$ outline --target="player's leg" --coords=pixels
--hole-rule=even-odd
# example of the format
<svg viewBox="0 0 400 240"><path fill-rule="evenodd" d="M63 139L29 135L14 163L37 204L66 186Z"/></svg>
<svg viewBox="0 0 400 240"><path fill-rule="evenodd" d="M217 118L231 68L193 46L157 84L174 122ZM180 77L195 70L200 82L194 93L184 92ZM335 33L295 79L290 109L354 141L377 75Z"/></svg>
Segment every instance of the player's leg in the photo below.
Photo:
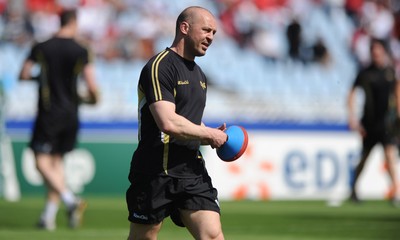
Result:
<svg viewBox="0 0 400 240"><path fill-rule="evenodd" d="M366 161L367 160L372 149L375 145L376 143L376 139L368 135L363 140L362 148L361 157L354 171L353 180L352 178L351 185L351 192L350 199L354 202L358 202L360 201L357 194L357 183L360 176L364 168Z"/></svg>
<svg viewBox="0 0 400 240"><path fill-rule="evenodd" d="M206 210L200 210L196 211L190 210L180 210L181 215L181 219L184 224L192 235L196 240L223 240L224 236L222 230L220 218L220 214L218 212Z"/></svg>
<svg viewBox="0 0 400 240"><path fill-rule="evenodd" d="M184 225L189 231L195 239L208 240L214 239L218 240L225 239L222 230L220 218L220 209L218 201L218 191L213 187L211 178L205 171L201 177L190 179L180 179L179 181L182 185L185 192L185 198L181 199L176 203L175 207L179 210L179 214L174 214L175 210L171 212L171 219L179 226ZM177 224L177 222L182 222L183 224Z"/></svg>
<svg viewBox="0 0 400 240"><path fill-rule="evenodd" d="M55 191L59 194L65 190L65 188L63 180L60 180L63 175L62 171L61 174L59 171L58 163L53 162L59 160L55 160L51 154L43 153L35 153L36 162L36 166L39 172L42 176L49 188ZM62 176L60 177L60 173Z"/></svg>
<svg viewBox="0 0 400 240"><path fill-rule="evenodd" d="M61 198L67 208L68 224L70 228L75 228L79 227L82 223L83 219L83 215L87 205L86 201L75 195L67 186L66 181L67 176L65 176L64 161L63 156L74 149L76 144L77 139L78 127L78 118L73 118L66 124L65 122L58 126L60 130L54 140L53 156L57 163L55 166L60 174L59 182L63 185L64 190L60 192Z"/></svg>
<svg viewBox="0 0 400 240"><path fill-rule="evenodd" d="M53 230L57 227L55 222L59 204L60 200L59 190L55 188L58 188L57 184L54 184L54 179L58 178L54 173L54 164L51 155L47 154L42 154L36 153L36 166L45 181L45 185L47 189L47 197L45 207L41 215L39 220L38 227L44 229L49 230Z"/></svg>
<svg viewBox="0 0 400 240"><path fill-rule="evenodd" d="M69 220L69 226L72 228L76 228L81 224L82 218L83 213L86 207L86 203L75 196L67 187L65 182L65 178L63 158L61 154L36 153L36 162L37 168L41 174L45 181L48 189L48 202L52 202L57 201L61 198L67 209L67 213Z"/></svg>
<svg viewBox="0 0 400 240"><path fill-rule="evenodd" d="M399 196L398 192L398 186L397 175L396 162L397 158L396 157L397 155L396 150L397 152L396 145L392 144L389 144L384 146L384 151L386 164L388 169L388 173L392 183L392 194L391 198L398 200L397 199Z"/></svg>
<svg viewBox="0 0 400 240"><path fill-rule="evenodd" d="M75 196L67 187L65 182L65 178L63 158L62 154L54 154L36 153L36 162L37 168L41 174L45 181L48 187L49 191L51 191L54 198L58 195L57 198L60 197L64 203L68 208L72 207L76 204L78 200Z"/></svg>
<svg viewBox="0 0 400 240"><path fill-rule="evenodd" d="M54 185L59 187L58 188L54 190L58 190L58 194L59 194L62 200L67 207L71 207L77 200L77 199L73 193L69 190L66 184L65 177L65 170L64 166L63 157L61 154L52 154L52 172L55 175L52 180Z"/></svg>
<svg viewBox="0 0 400 240"><path fill-rule="evenodd" d="M370 152L370 150L366 150L364 151L363 151L360 159L355 169L352 182L351 183L351 195L353 200L358 200L357 193L356 195L356 190L357 182L361 174L361 173L364 168L365 164Z"/></svg>
<svg viewBox="0 0 400 240"><path fill-rule="evenodd" d="M37 227L43 229L53 231L51 230L55 230L56 226L56 218L59 207L59 201L54 201L55 197L58 197L58 194L53 191L49 189L47 194L47 198L44 209L43 210L40 216L39 222L37 223Z"/></svg>
<svg viewBox="0 0 400 240"><path fill-rule="evenodd" d="M128 240L156 240L162 225L162 223L154 224L143 224L133 223L131 222L130 226L130 230L128 238Z"/></svg>
<svg viewBox="0 0 400 240"><path fill-rule="evenodd" d="M169 197L168 189L173 188L173 179L169 177L156 175L152 176L148 175L134 174L130 173L129 178L131 184L126 193L126 201L129 213L128 218L130 222L130 228L128 240L156 239L162 225L163 219L169 216L169 210L173 202Z"/></svg>
<svg viewBox="0 0 400 240"><path fill-rule="evenodd" d="M82 224L83 214L86 208L87 204L86 202L75 195L67 186L66 182L64 162L62 154L53 154L53 168L54 172L58 173L58 178L54 179L57 183L56 184L60 186L62 190L59 193L61 199L65 205L67 210L68 224L69 228L77 228Z"/></svg>
<svg viewBox="0 0 400 240"><path fill-rule="evenodd" d="M44 210L40 218L39 222L38 227L48 230L52 230L55 229L55 221L58 208L60 200L60 196L59 194L62 189L61 185L57 183L58 176L57 175L58 173L54 171L54 164L52 155L49 152L52 147L53 139L43 127L38 118L35 124L34 130L30 144L30 148L33 150L35 157L35 161L36 167L43 179L47 190L47 197Z"/></svg>

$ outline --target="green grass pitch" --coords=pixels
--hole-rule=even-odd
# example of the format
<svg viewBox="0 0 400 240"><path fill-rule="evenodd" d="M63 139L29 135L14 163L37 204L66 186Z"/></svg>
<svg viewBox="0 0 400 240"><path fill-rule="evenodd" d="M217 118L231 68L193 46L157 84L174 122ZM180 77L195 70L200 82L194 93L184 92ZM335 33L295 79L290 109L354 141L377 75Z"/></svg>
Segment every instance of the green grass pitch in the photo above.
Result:
<svg viewBox="0 0 400 240"><path fill-rule="evenodd" d="M223 228L226 240L288 240L292 239L299 240L322 240L326 239L355 240L367 239L380 240L395 240L400 239L400 209L393 208L387 201L367 201L360 205L356 205L346 202L341 207L328 207L324 201L241 201L237 202L221 202ZM23 197L19 202L7 202L0 198L0 239L9 240L29 239L34 240L88 240L92 239L103 240L126 239L129 226L124 197L91 197L87 196L88 206L85 214L84 225L76 230L71 230L66 227L66 220L63 207L59 211L56 231L52 232L37 230L34 226L43 205L43 197ZM159 236L159 240L183 240L192 238L184 228L175 227L168 217L164 223Z"/></svg>

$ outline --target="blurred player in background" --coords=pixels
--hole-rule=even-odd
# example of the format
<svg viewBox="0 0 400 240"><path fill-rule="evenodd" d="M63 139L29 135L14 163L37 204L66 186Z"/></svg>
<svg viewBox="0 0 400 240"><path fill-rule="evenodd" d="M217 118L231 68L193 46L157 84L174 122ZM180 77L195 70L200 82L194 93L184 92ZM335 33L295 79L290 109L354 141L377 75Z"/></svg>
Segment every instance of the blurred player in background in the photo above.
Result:
<svg viewBox="0 0 400 240"><path fill-rule="evenodd" d="M349 127L360 134L362 138L362 149L361 158L355 170L354 176L351 187L351 194L350 199L355 202L360 202L356 189L357 182L369 155L374 146L379 143L382 144L384 151L384 157L392 185L391 199L394 204L398 205L398 183L396 177L397 144L398 132L396 128L400 114L400 85L397 81L394 68L389 49L385 42L377 39L373 39L370 46L371 64L364 69L360 70L356 78L348 97ZM365 100L363 114L360 122L356 117L355 108L356 88L361 88L365 94Z"/></svg>
<svg viewBox="0 0 400 240"><path fill-rule="evenodd" d="M195 57L205 55L206 51L212 42L217 29L217 24L213 15L206 9L199 7L189 7L179 15L176 24L176 35L171 47L166 49L150 59L141 72L138 86L139 104L139 144L132 158L129 179L131 184L126 194L129 213L130 229L129 239L156 239L164 218L170 216L176 225L186 227L195 239L224 239L220 219L220 210L217 197L217 191L213 186L206 169L204 160L199 150L201 144L217 148L226 142L227 136L224 132L226 125L222 125L218 128L209 128L202 123L202 117L206 102L207 80L203 72L195 62Z"/></svg>
<svg viewBox="0 0 400 240"><path fill-rule="evenodd" d="M79 226L86 203L81 199L73 194L66 186L63 162L63 156L75 147L79 127L78 106L81 103L95 104L98 100L94 71L88 50L77 42L74 38L77 32L77 16L75 10L65 10L60 15L61 28L52 38L44 42L34 45L21 70L20 75L20 80L28 80L33 79L39 83L38 111L29 148L35 153L36 165L46 184L47 190L47 201L38 225L42 229L54 230L56 226L55 222L60 200L65 204L68 215L70 228ZM89 96L79 97L77 88L78 76L82 76L86 82ZM40 67L40 75L32 78L32 67L37 63Z"/></svg>

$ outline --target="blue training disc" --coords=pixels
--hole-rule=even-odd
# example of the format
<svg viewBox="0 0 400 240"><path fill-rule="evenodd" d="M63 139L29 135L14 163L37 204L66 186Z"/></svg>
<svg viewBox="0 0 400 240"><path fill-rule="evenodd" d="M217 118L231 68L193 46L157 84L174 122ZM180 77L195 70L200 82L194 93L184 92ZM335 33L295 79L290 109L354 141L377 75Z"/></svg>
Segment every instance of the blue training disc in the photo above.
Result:
<svg viewBox="0 0 400 240"><path fill-rule="evenodd" d="M216 150L217 154L221 160L230 162L235 160L239 158L245 151L247 147L248 141L248 135L246 131L243 127L235 125L229 127L224 131L228 135L228 139L226 143Z"/></svg>

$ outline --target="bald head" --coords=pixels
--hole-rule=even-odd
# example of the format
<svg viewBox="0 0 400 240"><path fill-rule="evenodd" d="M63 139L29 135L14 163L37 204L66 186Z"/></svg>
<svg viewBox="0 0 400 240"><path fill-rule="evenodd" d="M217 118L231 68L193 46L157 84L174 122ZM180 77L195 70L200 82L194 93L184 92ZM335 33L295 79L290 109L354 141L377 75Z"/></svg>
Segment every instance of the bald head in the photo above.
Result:
<svg viewBox="0 0 400 240"><path fill-rule="evenodd" d="M213 40L215 34L217 30L217 25L215 17L211 13L211 12L204 8L196 6L192 6L187 8L178 16L176 24L176 34L171 49L176 52L181 56L189 60L193 60L197 56L201 56L205 55L206 51L211 44Z"/></svg>
<svg viewBox="0 0 400 240"><path fill-rule="evenodd" d="M176 35L178 35L180 30L180 26L182 22L186 22L190 24L192 24L198 20L200 16L202 16L205 14L210 15L213 19L214 17L210 11L202 7L198 6L192 6L183 10L179 16L178 17L176 23Z"/></svg>

